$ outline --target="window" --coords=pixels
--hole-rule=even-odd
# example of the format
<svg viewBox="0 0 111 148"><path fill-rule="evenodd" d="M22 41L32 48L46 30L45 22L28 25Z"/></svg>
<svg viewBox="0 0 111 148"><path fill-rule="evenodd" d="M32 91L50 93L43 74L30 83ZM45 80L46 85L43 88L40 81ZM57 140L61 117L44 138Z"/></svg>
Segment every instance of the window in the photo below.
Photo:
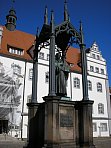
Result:
<svg viewBox="0 0 111 148"><path fill-rule="evenodd" d="M76 88L80 88L80 79L76 78L74 78L74 87Z"/></svg>
<svg viewBox="0 0 111 148"><path fill-rule="evenodd" d="M101 69L101 74L104 74L104 69Z"/></svg>
<svg viewBox="0 0 111 148"><path fill-rule="evenodd" d="M18 65L13 63L11 66L11 67L13 70L13 74L19 74L20 76L21 72L21 67Z"/></svg>
<svg viewBox="0 0 111 148"><path fill-rule="evenodd" d="M88 80L88 90L90 90L91 92L92 88L92 84L90 80Z"/></svg>
<svg viewBox="0 0 111 148"><path fill-rule="evenodd" d="M107 130L107 123L100 123L101 132L106 132Z"/></svg>
<svg viewBox="0 0 111 148"><path fill-rule="evenodd" d="M32 95L28 95L27 98L27 103L30 103L31 101Z"/></svg>
<svg viewBox="0 0 111 148"><path fill-rule="evenodd" d="M98 82L97 85L97 92L102 92L102 84Z"/></svg>
<svg viewBox="0 0 111 148"><path fill-rule="evenodd" d="M40 59L44 59L44 53L43 52L39 52L39 57Z"/></svg>
<svg viewBox="0 0 111 148"><path fill-rule="evenodd" d="M94 72L94 67L92 66L90 66L90 71L93 72Z"/></svg>
<svg viewBox="0 0 111 148"><path fill-rule="evenodd" d="M100 60L100 56L98 55L97 54L97 59Z"/></svg>
<svg viewBox="0 0 111 148"><path fill-rule="evenodd" d="M104 104L100 103L98 105L98 114L104 114Z"/></svg>
<svg viewBox="0 0 111 148"><path fill-rule="evenodd" d="M99 73L99 68L97 67L95 67L95 72L98 73Z"/></svg>
<svg viewBox="0 0 111 148"><path fill-rule="evenodd" d="M13 17L13 22L15 25L15 19Z"/></svg>
<svg viewBox="0 0 111 148"><path fill-rule="evenodd" d="M10 129L14 129L14 125L10 125L9 127Z"/></svg>
<svg viewBox="0 0 111 148"><path fill-rule="evenodd" d="M49 60L49 54L47 54L47 60Z"/></svg>
<svg viewBox="0 0 111 148"><path fill-rule="evenodd" d="M95 54L92 54L92 56L95 60Z"/></svg>
<svg viewBox="0 0 111 148"><path fill-rule="evenodd" d="M97 130L97 124L95 123L93 123L93 132L96 132Z"/></svg>
<svg viewBox="0 0 111 148"><path fill-rule="evenodd" d="M74 67L74 64L72 63L71 62L70 67Z"/></svg>
<svg viewBox="0 0 111 148"><path fill-rule="evenodd" d="M32 79L33 75L33 69L31 69L33 68L29 69L29 79Z"/></svg>
<svg viewBox="0 0 111 148"><path fill-rule="evenodd" d="M12 17L9 17L9 22L12 22Z"/></svg>
<svg viewBox="0 0 111 148"><path fill-rule="evenodd" d="M46 72L45 75L45 83L49 83L49 72Z"/></svg>
<svg viewBox="0 0 111 148"><path fill-rule="evenodd" d="M19 129L19 126L15 125L15 129Z"/></svg>
<svg viewBox="0 0 111 148"><path fill-rule="evenodd" d="M22 55L24 54L24 51L21 49L16 48L12 47L9 47L9 52L13 54Z"/></svg>

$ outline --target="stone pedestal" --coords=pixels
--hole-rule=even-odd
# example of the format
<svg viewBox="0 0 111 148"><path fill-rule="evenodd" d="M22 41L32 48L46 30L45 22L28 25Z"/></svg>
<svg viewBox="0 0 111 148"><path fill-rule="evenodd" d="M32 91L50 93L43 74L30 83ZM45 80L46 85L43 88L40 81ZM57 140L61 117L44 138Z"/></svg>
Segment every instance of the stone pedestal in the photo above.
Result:
<svg viewBox="0 0 111 148"><path fill-rule="evenodd" d="M78 144L80 148L94 148L95 146L93 144L93 134L92 119L92 106L94 101L86 100L87 101L82 101L76 102L76 115L78 123L77 138L77 146Z"/></svg>
<svg viewBox="0 0 111 148"><path fill-rule="evenodd" d="M89 148L94 147L93 143L92 126L92 107L93 101L73 101L61 100L61 98L56 96L55 97L47 96L43 98L46 102L39 104L35 104L30 103L28 104L29 110L29 135L27 148Z"/></svg>
<svg viewBox="0 0 111 148"><path fill-rule="evenodd" d="M76 146L75 126L75 102L71 101L66 101L62 100L61 101L59 97L44 97L45 103L45 125L44 134L45 132L44 139L44 148L75 148Z"/></svg>
<svg viewBox="0 0 111 148"><path fill-rule="evenodd" d="M37 121L37 112L39 105L38 103L29 103L27 104L28 108L28 124L27 139L27 146L24 146L24 148L33 148L35 143L36 143L36 135L38 130Z"/></svg>

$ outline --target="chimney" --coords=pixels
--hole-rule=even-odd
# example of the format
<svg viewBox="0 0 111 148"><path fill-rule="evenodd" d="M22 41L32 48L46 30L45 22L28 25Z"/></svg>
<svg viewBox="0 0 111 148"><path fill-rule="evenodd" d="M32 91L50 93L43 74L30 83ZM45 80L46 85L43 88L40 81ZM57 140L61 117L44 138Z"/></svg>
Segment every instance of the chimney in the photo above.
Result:
<svg viewBox="0 0 111 148"><path fill-rule="evenodd" d="M0 50L1 48L2 39L3 33L3 28L4 27L0 26Z"/></svg>

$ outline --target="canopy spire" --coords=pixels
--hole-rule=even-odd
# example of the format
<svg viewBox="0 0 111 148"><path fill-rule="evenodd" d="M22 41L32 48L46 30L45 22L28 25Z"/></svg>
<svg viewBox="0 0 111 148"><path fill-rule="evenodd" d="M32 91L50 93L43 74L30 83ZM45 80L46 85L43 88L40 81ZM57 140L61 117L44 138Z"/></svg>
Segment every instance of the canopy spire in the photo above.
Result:
<svg viewBox="0 0 111 148"><path fill-rule="evenodd" d="M65 0L64 3L64 21L68 21L69 19L68 11L67 4L67 0Z"/></svg>
<svg viewBox="0 0 111 148"><path fill-rule="evenodd" d="M48 25L48 13L47 6L45 6L45 10L44 19L44 24Z"/></svg>
<svg viewBox="0 0 111 148"><path fill-rule="evenodd" d="M80 29L81 41L82 45L84 43L83 30L83 26L81 20L80 21Z"/></svg>

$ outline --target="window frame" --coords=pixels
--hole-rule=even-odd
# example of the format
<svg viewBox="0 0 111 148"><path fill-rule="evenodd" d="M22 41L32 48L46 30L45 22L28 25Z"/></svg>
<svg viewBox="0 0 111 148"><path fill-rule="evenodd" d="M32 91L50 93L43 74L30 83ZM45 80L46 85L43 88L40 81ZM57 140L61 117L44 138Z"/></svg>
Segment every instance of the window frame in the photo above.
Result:
<svg viewBox="0 0 111 148"><path fill-rule="evenodd" d="M90 66L90 71L93 72L94 72L94 66Z"/></svg>
<svg viewBox="0 0 111 148"><path fill-rule="evenodd" d="M99 73L99 68L97 67L95 67L95 72L98 73Z"/></svg>
<svg viewBox="0 0 111 148"><path fill-rule="evenodd" d="M104 114L104 104L100 103L98 105L98 114Z"/></svg>
<svg viewBox="0 0 111 148"><path fill-rule="evenodd" d="M39 59L42 59L43 61L44 57L44 53L43 52L39 52Z"/></svg>
<svg viewBox="0 0 111 148"><path fill-rule="evenodd" d="M97 56L97 60L100 60L100 56L98 54Z"/></svg>
<svg viewBox="0 0 111 148"><path fill-rule="evenodd" d="M92 54L92 58L94 58L95 60L96 56L95 54L94 54Z"/></svg>
<svg viewBox="0 0 111 148"><path fill-rule="evenodd" d="M99 81L97 84L97 92L102 92L102 85Z"/></svg>
<svg viewBox="0 0 111 148"><path fill-rule="evenodd" d="M101 68L101 74L105 75L104 74L104 69Z"/></svg>
<svg viewBox="0 0 111 148"><path fill-rule="evenodd" d="M88 90L91 91L92 91L92 83L89 79L87 83L88 85Z"/></svg>
<svg viewBox="0 0 111 148"><path fill-rule="evenodd" d="M29 71L29 80L32 80L33 76L33 68L30 68Z"/></svg>
<svg viewBox="0 0 111 148"><path fill-rule="evenodd" d="M45 83L49 83L49 72L47 72L49 71L45 72Z"/></svg>
<svg viewBox="0 0 111 148"><path fill-rule="evenodd" d="M93 132L97 132L97 123L95 122L93 122Z"/></svg>
<svg viewBox="0 0 111 148"><path fill-rule="evenodd" d="M76 76L73 80L74 89L75 88L80 89L80 79L77 77Z"/></svg>
<svg viewBox="0 0 111 148"><path fill-rule="evenodd" d="M24 55L24 50L22 49L11 47L8 48L9 53L19 55Z"/></svg>
<svg viewBox="0 0 111 148"><path fill-rule="evenodd" d="M100 123L101 132L107 132L108 131L108 127L107 123Z"/></svg>

